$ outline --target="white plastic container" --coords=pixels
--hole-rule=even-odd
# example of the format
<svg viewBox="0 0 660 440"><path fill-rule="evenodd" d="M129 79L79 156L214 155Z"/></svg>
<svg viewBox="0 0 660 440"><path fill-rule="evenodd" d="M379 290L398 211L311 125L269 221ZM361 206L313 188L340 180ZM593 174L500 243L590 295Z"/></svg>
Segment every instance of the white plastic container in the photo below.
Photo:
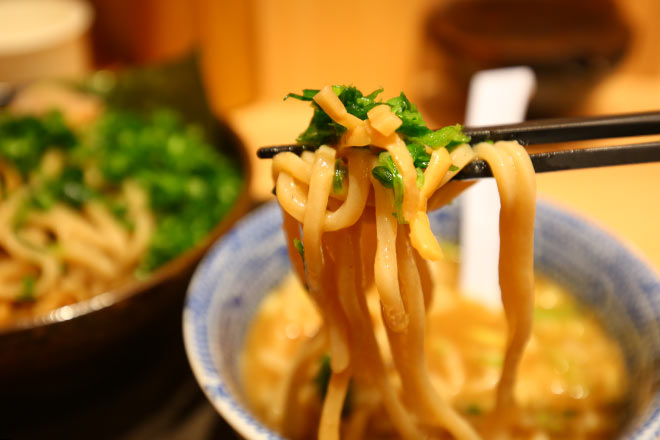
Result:
<svg viewBox="0 0 660 440"><path fill-rule="evenodd" d="M77 0L0 0L0 82L17 84L46 78L79 76L89 71L91 67L88 31L91 24L93 15L91 7L85 2Z"/></svg>

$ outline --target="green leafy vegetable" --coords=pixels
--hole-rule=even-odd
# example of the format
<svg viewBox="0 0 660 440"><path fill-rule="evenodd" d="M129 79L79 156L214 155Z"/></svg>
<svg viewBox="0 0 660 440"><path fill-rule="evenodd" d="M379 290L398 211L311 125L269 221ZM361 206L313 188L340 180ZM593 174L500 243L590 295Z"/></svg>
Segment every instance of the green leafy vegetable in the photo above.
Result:
<svg viewBox="0 0 660 440"><path fill-rule="evenodd" d="M21 292L17 299L20 302L27 302L35 300L35 290L36 280L33 275L26 275L22 280Z"/></svg>
<svg viewBox="0 0 660 440"><path fill-rule="evenodd" d="M447 126L435 131L431 131L423 135L411 137L412 141L434 148L438 148L445 147L449 149L459 145L470 141L470 137L462 133L462 126L459 124L451 126Z"/></svg>
<svg viewBox="0 0 660 440"><path fill-rule="evenodd" d="M322 401L326 396L332 372L330 359L330 355L324 355L320 361L319 369L314 379L315 385ZM350 412L352 397L352 380L349 386L342 410L342 416L346 415Z"/></svg>
<svg viewBox="0 0 660 440"><path fill-rule="evenodd" d="M292 93L287 94L284 100L288 100L286 99L291 98L297 99L303 101L313 101L313 97L320 91L317 89L303 89L303 93L302 94L298 94Z"/></svg>
<svg viewBox="0 0 660 440"><path fill-rule="evenodd" d="M347 112L363 120L367 119L367 113L379 103L375 99L384 89L379 89L365 96L356 88L351 86L348 87L344 86L335 86L333 89L346 108Z"/></svg>
<svg viewBox="0 0 660 440"><path fill-rule="evenodd" d="M346 130L346 128L335 122L322 110L314 103L316 109L309 126L297 139L297 143L316 148L324 144L333 144L339 141L340 137Z"/></svg>
<svg viewBox="0 0 660 440"><path fill-rule="evenodd" d="M396 131L403 136L407 146L414 143L435 148L445 147L451 148L462 143L469 142L471 138L462 133L462 128L460 124L445 127L435 131L428 128L421 114L415 105L409 101L405 94L401 93L400 95L385 102L402 121L402 125ZM304 101L311 101L314 108L314 114L307 130L300 135L297 140L300 144L317 147L323 144L334 144L345 131L344 127L336 123L312 100L319 91L314 89L304 89L302 94L289 93L284 99L292 98ZM363 120L367 119L367 112L382 102L376 100L378 96L383 90L379 89L365 96L354 86L333 86L333 90L337 95L349 113Z"/></svg>
<svg viewBox="0 0 660 440"><path fill-rule="evenodd" d="M112 214L127 230L132 231L134 227L134 223L130 218L128 208L126 202L120 199L115 199L106 197L104 201L107 208Z"/></svg>
<svg viewBox="0 0 660 440"><path fill-rule="evenodd" d="M427 127L421 114L415 105L409 101L405 94L402 92L399 96L391 99L386 102L397 116L402 120L402 124L397 131L401 134L408 137L413 137L425 135L433 131Z"/></svg>
<svg viewBox="0 0 660 440"><path fill-rule="evenodd" d="M28 217L30 210L48 210L58 203L63 203L77 209L93 199L103 203L118 220L130 230L133 226L125 203L120 196L122 183L128 180L136 182L145 190L157 223L147 251L138 270L139 274L146 274L189 249L204 238L228 211L237 198L241 185L242 176L237 164L217 152L204 138L200 130L184 123L172 111L160 110L148 116L110 110L104 113L95 124L78 133L73 132L58 113L50 113L42 117L14 115L0 111L0 158L14 165L24 177L35 176L27 187L28 192L26 200L13 219L14 226L19 227ZM52 149L65 152L60 172L46 174L40 167L44 154ZM100 174L93 184L86 178L84 169L97 168Z"/></svg>
<svg viewBox="0 0 660 440"><path fill-rule="evenodd" d="M56 148L66 150L70 149L76 145L78 141L73 131L69 129L60 113L52 112L41 117L11 114L3 111L0 115L0 159L4 159L16 167L21 174L25 177L38 166L44 152L49 148Z"/></svg>
<svg viewBox="0 0 660 440"><path fill-rule="evenodd" d="M482 414L483 413L483 409L478 405L474 403L473 403L471 404L470 404L466 407L465 412L470 415L477 416Z"/></svg>
<svg viewBox="0 0 660 440"><path fill-rule="evenodd" d="M314 114L307 129L297 138L297 143L312 147L318 147L325 144L333 144L337 142L341 136L346 130L346 128L332 120L313 100L313 98L319 90L305 89L301 95L292 93L288 94L285 99L292 98L304 101L311 101L314 108ZM364 96L358 89L352 86L333 86L333 90L345 107L347 111L363 120L367 118L367 112L377 105L376 97L382 92L382 89L377 90L368 95Z"/></svg>
<svg viewBox="0 0 660 440"><path fill-rule="evenodd" d="M32 192L28 202L31 206L41 210L48 210L54 205L59 202L63 202L76 208L80 208L84 203L96 196L96 192L84 182L83 172L80 167L72 165L66 165L58 176L45 180L38 188L38 190Z"/></svg>
<svg viewBox="0 0 660 440"><path fill-rule="evenodd" d="M372 173L373 177L377 179L384 187L389 188L393 188L394 175L392 173L387 167L383 166L377 166L372 169Z"/></svg>
<svg viewBox="0 0 660 440"><path fill-rule="evenodd" d="M416 168L416 184L419 189L420 189L423 187L425 179L424 173L420 168Z"/></svg>
<svg viewBox="0 0 660 440"><path fill-rule="evenodd" d="M306 264L304 252L304 248L303 244L298 238L294 238L293 240L293 244L296 250L302 258L303 267L306 271ZM306 290L309 290L309 288L306 281L304 286Z"/></svg>
<svg viewBox="0 0 660 440"><path fill-rule="evenodd" d="M383 152L379 154L378 165L372 169L372 174L381 184L387 188L392 188L394 191L394 199L396 211L394 214L400 224L406 223L402 213L402 208L404 188L403 179L396 166L389 152Z"/></svg>
<svg viewBox="0 0 660 440"><path fill-rule="evenodd" d="M407 148L410 153L414 163L415 167L421 169L425 169L428 167L431 157L430 153L427 153L426 148L422 145L418 143L412 142L414 143L407 144Z"/></svg>
<svg viewBox="0 0 660 440"><path fill-rule="evenodd" d="M336 195L343 191L343 182L348 172L347 166L342 159L337 159L335 162L335 171L333 181L333 191Z"/></svg>
<svg viewBox="0 0 660 440"><path fill-rule="evenodd" d="M318 372L317 373L314 380L318 392L322 399L324 398L327 392L328 387L332 373L329 355L324 355L321 359Z"/></svg>
<svg viewBox="0 0 660 440"><path fill-rule="evenodd" d="M423 185L423 170L428 167L431 156L427 151L427 147L432 149L446 148L450 151L457 146L470 141L470 137L464 134L460 124L444 127L438 130L432 130L428 127L417 107L402 93L398 96L390 99L385 102L402 121L402 125L396 130L405 142L417 172L417 186ZM299 144L315 147L325 144L335 144L347 129L334 121L312 100L319 90L304 89L302 94L289 93L284 99L292 98L311 102L314 109L314 114L307 129L296 139ZM367 119L367 112L376 106L384 103L376 100L383 90L379 89L365 96L356 88L352 86L337 85L332 88L349 113L363 120ZM401 177L390 158L390 162L380 160L378 165L372 170L372 174L383 186L393 189L397 206L397 221L404 222L400 210L403 197L403 183ZM335 174L334 191L338 192L338 178Z"/></svg>
<svg viewBox="0 0 660 440"><path fill-rule="evenodd" d="M299 254L304 260L304 247L302 243L298 238L294 238L293 241L294 246Z"/></svg>
<svg viewBox="0 0 660 440"><path fill-rule="evenodd" d="M237 166L227 158L218 154L205 140L200 131L191 126L186 126L172 111L160 110L145 118L135 114L120 112L108 112L101 118L89 140L89 152L98 160L103 177L110 183L118 184L127 179L134 179L146 190L157 221L148 251L138 271L144 273L149 272L189 249L208 234L234 203L240 188L241 175Z"/></svg>
<svg viewBox="0 0 660 440"><path fill-rule="evenodd" d="M470 137L462 134L462 126L458 124L451 126L444 127L434 131L428 128L421 114L415 105L410 102L403 92L399 97L393 98L387 101L392 110L402 121L402 126L396 131L404 136L407 145L412 143L416 143L433 148L439 148L444 147L451 148L460 144L470 142Z"/></svg>

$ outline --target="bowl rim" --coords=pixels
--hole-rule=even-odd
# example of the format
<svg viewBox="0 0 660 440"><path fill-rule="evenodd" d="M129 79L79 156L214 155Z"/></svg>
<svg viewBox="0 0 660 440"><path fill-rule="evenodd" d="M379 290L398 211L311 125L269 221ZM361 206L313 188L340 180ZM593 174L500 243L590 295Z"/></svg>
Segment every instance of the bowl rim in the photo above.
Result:
<svg viewBox="0 0 660 440"><path fill-rule="evenodd" d="M210 249L198 267L192 278L187 292L182 319L182 327L185 350L190 365L197 382L209 401L220 415L243 437L250 440L283 439L278 434L267 427L260 421L228 390L210 353L214 350L209 346L212 338L208 337L206 341L200 341L198 335L209 335L209 317L213 308L209 307L203 310L202 319L197 319L191 305L196 297L209 295L213 298L215 291L209 292L200 286L203 282L203 278L212 272L210 268L217 255L231 237L231 232L218 240ZM551 201L541 199L537 201L538 206L561 219L569 219L574 223L594 231L605 239L608 243L626 254L630 261L634 262L641 272L652 279L660 286L660 276L654 266L636 249L616 235L582 215ZM649 413L639 420L628 438L638 440L654 440L660 436L660 397L654 397ZM275 215L279 210L276 201L265 204L244 217L233 229L247 228L261 216ZM222 388L220 392L213 391L218 387Z"/></svg>
<svg viewBox="0 0 660 440"><path fill-rule="evenodd" d="M224 388L224 384L210 355L210 347L205 347L209 353L200 353L196 334L198 330L202 330L204 334L208 334L207 321L196 321L190 305L193 297L200 294L201 289L197 287L201 282L204 275L204 267L210 266L216 255L223 247L231 232L213 244L201 261L192 277L187 291L182 314L182 329L185 353L194 376L198 384L208 400L223 419L243 438L247 440L285 440L281 436L266 426L228 392L217 395L212 392L213 387L220 385ZM263 204L241 219L232 230L244 228L260 217L266 215L275 215L280 211L276 201L271 201ZM205 318L211 309L207 308ZM205 367L211 367L212 373L208 373L209 369Z"/></svg>
<svg viewBox="0 0 660 440"><path fill-rule="evenodd" d="M77 318L89 316L135 297L161 283L182 275L188 268L194 268L212 245L216 242L247 212L253 204L249 191L249 184L252 172L246 147L243 141L225 119L214 116L215 122L218 126L231 152L229 156L240 166L242 177L240 190L234 203L229 210L203 240L143 279L131 278L119 286L79 302L54 309L43 315L18 320L5 327L0 327L0 337L42 328L47 329ZM218 146L213 142L209 142L215 150Z"/></svg>

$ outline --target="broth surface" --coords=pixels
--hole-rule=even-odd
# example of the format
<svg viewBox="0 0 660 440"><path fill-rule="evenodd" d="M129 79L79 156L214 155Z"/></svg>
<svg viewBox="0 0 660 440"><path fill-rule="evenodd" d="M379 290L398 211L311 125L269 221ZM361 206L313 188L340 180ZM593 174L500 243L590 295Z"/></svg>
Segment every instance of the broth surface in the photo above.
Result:
<svg viewBox="0 0 660 440"><path fill-rule="evenodd" d="M598 321L578 304L565 289L537 274L532 336L524 354L515 386L515 394L518 407L506 420L508 439L604 439L614 437L621 426L627 390L625 366L620 348L605 332ZM436 282L436 291L427 316L426 351L432 381L439 391L449 397L455 408L465 415L484 437L488 439L488 414L494 405L496 384L501 371L506 337L506 324L502 310L493 311L462 297L457 290L457 262L446 260L433 266ZM251 408L266 425L281 431L283 402L289 366L301 344L315 334L321 324L319 314L296 278L290 274L279 287L265 297L252 324L241 359L245 395ZM367 423L369 438L396 438L385 412L359 384L353 383L343 417L342 438L349 437L353 424ZM322 359L307 372L308 378L296 392L299 417L310 439L315 437L320 409L319 372ZM393 380L398 385L381 316L378 295L368 294L370 312L383 358ZM430 438L447 438L445 432L429 432Z"/></svg>

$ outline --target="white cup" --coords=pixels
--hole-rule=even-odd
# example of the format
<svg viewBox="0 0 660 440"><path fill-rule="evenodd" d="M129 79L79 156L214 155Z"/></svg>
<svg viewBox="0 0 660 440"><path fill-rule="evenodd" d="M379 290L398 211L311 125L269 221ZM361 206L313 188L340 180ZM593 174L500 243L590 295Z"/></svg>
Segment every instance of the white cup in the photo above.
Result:
<svg viewBox="0 0 660 440"><path fill-rule="evenodd" d="M88 32L93 16L91 8L87 3L76 0L0 0L0 82L18 84L46 78L79 76L89 71L91 67Z"/></svg>

